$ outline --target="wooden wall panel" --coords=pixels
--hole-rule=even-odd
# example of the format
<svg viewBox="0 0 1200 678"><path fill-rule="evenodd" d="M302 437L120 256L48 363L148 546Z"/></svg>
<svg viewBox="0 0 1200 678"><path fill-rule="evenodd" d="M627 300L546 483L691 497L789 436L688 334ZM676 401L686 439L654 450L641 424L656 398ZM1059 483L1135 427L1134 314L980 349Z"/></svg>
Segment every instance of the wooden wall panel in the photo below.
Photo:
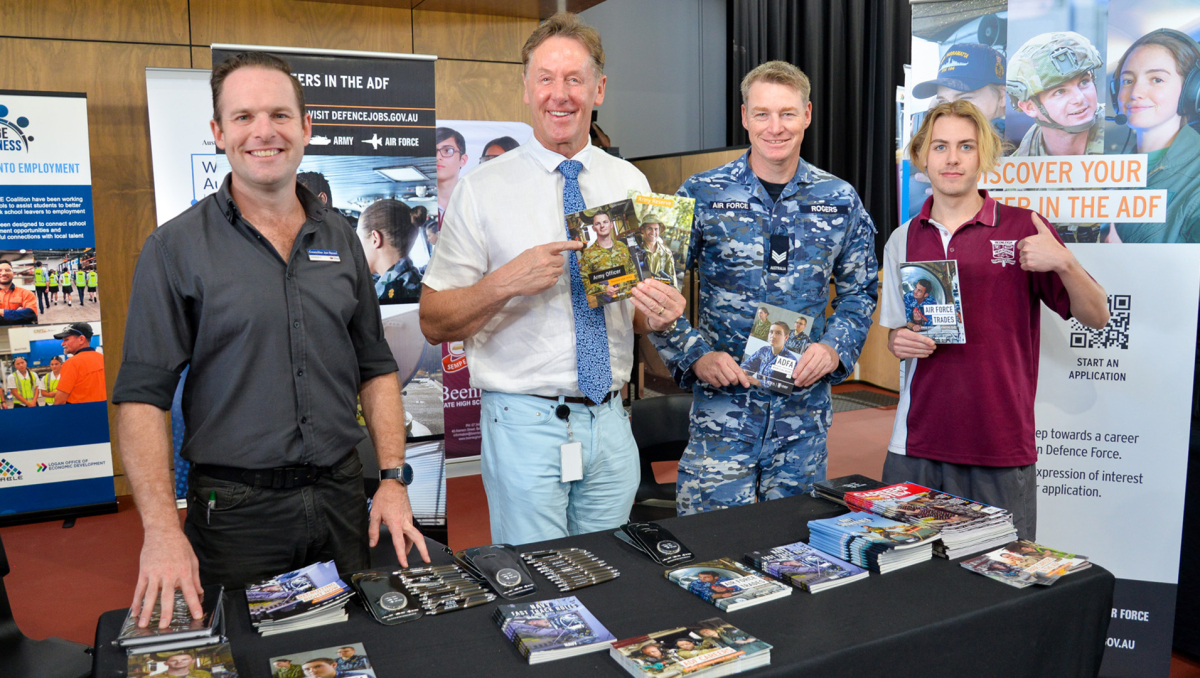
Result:
<svg viewBox="0 0 1200 678"><path fill-rule="evenodd" d="M191 46L191 54L192 62L190 67L200 69L212 69L212 64L211 49L208 47L203 47Z"/></svg>
<svg viewBox="0 0 1200 678"><path fill-rule="evenodd" d="M680 157L681 184L694 174L712 169L737 159L745 152L744 148L735 149L685 155Z"/></svg>
<svg viewBox="0 0 1200 678"><path fill-rule="evenodd" d="M357 50L402 53L412 53L411 11L407 9L353 5L339 5L291 0L190 0L192 36L191 45L209 45L215 42L224 43Z"/></svg>
<svg viewBox="0 0 1200 678"><path fill-rule="evenodd" d="M672 194L677 190L682 182L679 156L671 156L644 160L633 160L632 162L647 178L652 190L657 193Z"/></svg>
<svg viewBox="0 0 1200 678"><path fill-rule="evenodd" d="M532 122L528 108L522 101L521 68L519 64L447 60L439 59L436 64L436 103L438 118L446 120L479 120Z"/></svg>
<svg viewBox="0 0 1200 678"><path fill-rule="evenodd" d="M188 47L44 40L0 39L0 89L79 91L87 93L93 191L99 274L104 302L101 307L103 328L106 376L110 393L119 367L127 305L134 266L143 241L155 225L145 81L145 67L187 67ZM123 473L118 456L113 455L117 474ZM110 422L115 432L115 408L110 407Z"/></svg>
<svg viewBox="0 0 1200 678"><path fill-rule="evenodd" d="M19 0L15 2L5 2L0 14L3 18L0 24L0 32L5 36L154 43L188 44L187 0Z"/></svg>
<svg viewBox="0 0 1200 678"><path fill-rule="evenodd" d="M900 361L887 348L888 329L878 325L880 310L877 306L872 317L872 324L858 362L857 380L899 392L899 373Z"/></svg>
<svg viewBox="0 0 1200 678"><path fill-rule="evenodd" d="M503 62L520 63L520 50L525 41L538 24L536 20L519 18L445 12L418 11L413 11L413 52L421 54L434 54L440 58L481 60Z"/></svg>

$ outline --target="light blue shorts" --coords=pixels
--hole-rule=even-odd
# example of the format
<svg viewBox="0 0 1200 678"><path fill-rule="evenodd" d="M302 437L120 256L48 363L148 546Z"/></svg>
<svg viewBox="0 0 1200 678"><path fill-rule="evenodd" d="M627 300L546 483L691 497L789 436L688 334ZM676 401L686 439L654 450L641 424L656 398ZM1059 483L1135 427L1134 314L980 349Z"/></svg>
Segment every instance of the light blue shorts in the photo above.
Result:
<svg viewBox="0 0 1200 678"><path fill-rule="evenodd" d="M628 418L618 396L599 406L569 403L572 438L582 444L583 480L561 483L560 446L568 441L567 424L553 415L558 402L538 397L484 391L481 400L481 469L488 502L493 543L523 544L615 528L627 522L640 480L639 456Z"/></svg>

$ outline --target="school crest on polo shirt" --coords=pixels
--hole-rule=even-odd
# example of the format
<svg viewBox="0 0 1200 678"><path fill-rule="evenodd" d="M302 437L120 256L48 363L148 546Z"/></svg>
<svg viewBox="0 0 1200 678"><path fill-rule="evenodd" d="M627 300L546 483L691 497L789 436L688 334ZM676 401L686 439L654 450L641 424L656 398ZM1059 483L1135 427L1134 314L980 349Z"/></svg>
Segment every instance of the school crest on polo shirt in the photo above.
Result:
<svg viewBox="0 0 1200 678"><path fill-rule="evenodd" d="M1011 264L1015 265L1018 263L1015 257L1017 240L991 240L993 256L992 263L999 264L1003 267Z"/></svg>

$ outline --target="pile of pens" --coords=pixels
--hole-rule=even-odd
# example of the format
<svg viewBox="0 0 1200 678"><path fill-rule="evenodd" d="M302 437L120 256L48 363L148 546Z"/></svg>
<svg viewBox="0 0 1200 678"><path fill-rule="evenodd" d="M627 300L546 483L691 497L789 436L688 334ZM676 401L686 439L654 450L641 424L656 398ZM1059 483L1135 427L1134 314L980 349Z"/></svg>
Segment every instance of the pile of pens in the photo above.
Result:
<svg viewBox="0 0 1200 678"><path fill-rule="evenodd" d="M619 571L587 550L575 548L552 549L521 554L522 558L552 582L558 586L559 591L569 591L612 580L620 576Z"/></svg>
<svg viewBox="0 0 1200 678"><path fill-rule="evenodd" d="M395 572L409 591L420 600L421 606L430 616L481 605L496 600L496 595L485 589L481 582L468 574L456 564L408 568Z"/></svg>

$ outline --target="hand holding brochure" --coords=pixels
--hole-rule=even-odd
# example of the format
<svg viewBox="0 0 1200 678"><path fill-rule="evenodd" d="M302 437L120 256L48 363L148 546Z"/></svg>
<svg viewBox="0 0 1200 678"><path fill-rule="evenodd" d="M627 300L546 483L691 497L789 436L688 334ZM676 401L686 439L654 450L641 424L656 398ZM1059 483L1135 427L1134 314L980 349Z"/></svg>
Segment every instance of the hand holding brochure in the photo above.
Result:
<svg viewBox="0 0 1200 678"><path fill-rule="evenodd" d="M690 240L694 199L629 191L630 198L565 215L570 239L582 242L586 245L578 254L581 276L591 308L630 298L634 285L643 280L656 279L680 288L687 250Z"/></svg>

